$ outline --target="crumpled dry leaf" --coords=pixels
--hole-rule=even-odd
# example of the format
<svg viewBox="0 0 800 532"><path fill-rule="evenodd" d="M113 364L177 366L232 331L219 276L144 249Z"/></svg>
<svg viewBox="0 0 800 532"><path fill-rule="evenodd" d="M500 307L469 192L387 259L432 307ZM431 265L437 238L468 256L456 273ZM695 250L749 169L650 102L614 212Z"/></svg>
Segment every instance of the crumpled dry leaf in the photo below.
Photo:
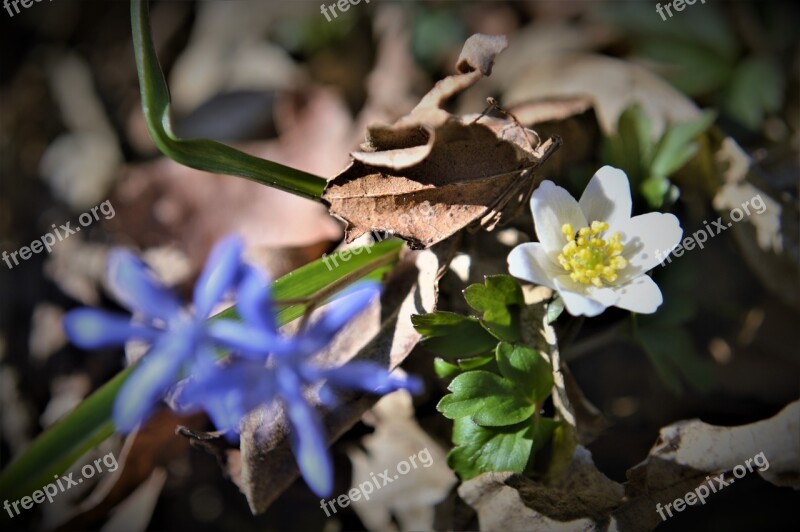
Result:
<svg viewBox="0 0 800 532"><path fill-rule="evenodd" d="M553 483L545 484L512 473L487 473L466 482L459 489L460 496L478 512L481 530L612 530L633 531L654 529L662 520L655 509L657 503L665 504L692 491L710 476L726 473L762 452L770 464L765 471L752 467L764 479L778 486L800 487L800 401L795 401L771 418L756 423L735 427L712 426L696 420L684 421L662 428L659 439L647 459L627 472L629 481L623 486L609 479L596 469L587 450L579 446L563 476Z"/></svg>
<svg viewBox="0 0 800 532"><path fill-rule="evenodd" d="M559 139L549 139L533 148L534 133L523 129L511 119L484 118L477 115L455 116L442 109L444 102L490 73L495 56L507 46L506 37L477 34L468 39L457 63L458 73L439 81L411 112L392 125L375 124L368 128L367 141L360 151L351 154L355 161L330 182L323 196L332 213L347 223L347 240L351 241L367 232L375 230L388 231L406 240L415 248L427 248L447 238L463 228L476 224L491 228L498 223L509 204L514 209L527 198L534 187L533 172L559 147Z"/></svg>
<svg viewBox="0 0 800 532"><path fill-rule="evenodd" d="M358 489L363 483L372 484L371 474L377 474L386 470L396 471L399 463L405 461L411 456L427 450L429 461L416 460L417 467L368 495L370 499L360 498L351 502L352 506L367 529L384 531L397 530L391 518L394 514L402 530L434 530L434 506L447 497L457 478L447 465L446 458L447 452L420 427L415 419L411 395L407 391L401 390L381 398L371 410L364 414L363 421L375 427L375 432L362 439L365 452L355 446L347 451L353 465L352 488Z"/></svg>
<svg viewBox="0 0 800 532"><path fill-rule="evenodd" d="M728 472L762 452L770 465L765 471L752 467L762 478L778 486L800 487L800 401L794 401L773 417L755 423L734 427L713 426L697 420L684 421L662 428L657 442L647 459L627 472L626 501L614 514L620 524L620 529L633 529L652 528L662 520L654 510L656 503L666 504L694 489L706 480L707 476ZM736 480L729 475L729 484Z"/></svg>
<svg viewBox="0 0 800 532"><path fill-rule="evenodd" d="M466 482L459 487L459 495L478 512L481 530L601 530L594 521L608 520L608 515L619 503L624 491L621 485L609 479L595 468L588 450L578 447L570 464L563 476L557 483L548 485L511 473L486 473Z"/></svg>
<svg viewBox="0 0 800 532"><path fill-rule="evenodd" d="M339 366L351 360L370 360L391 368L397 367L418 343L421 338L411 324L410 315L433 311L435 304L435 277L439 264L432 252L415 253L409 252L403 257L392 273L381 301L375 303L349 323L329 346L317 356L320 364ZM255 410L244 420L240 439L241 457L241 468L237 477L234 470L229 472L246 497L253 513L262 513L300 475L288 441L288 428L283 410L278 404ZM378 400L373 396L360 396L354 399L344 398L335 410L324 412L323 421L330 442L334 441L355 424L364 412ZM319 399L311 394L306 398L319 405Z"/></svg>

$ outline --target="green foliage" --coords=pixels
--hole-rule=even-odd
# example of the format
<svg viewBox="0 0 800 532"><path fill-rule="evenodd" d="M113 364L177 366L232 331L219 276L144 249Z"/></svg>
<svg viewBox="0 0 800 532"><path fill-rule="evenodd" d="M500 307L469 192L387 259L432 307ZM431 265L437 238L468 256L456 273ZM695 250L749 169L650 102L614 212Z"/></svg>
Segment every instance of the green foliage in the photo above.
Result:
<svg viewBox="0 0 800 532"><path fill-rule="evenodd" d="M453 419L469 416L477 423L483 426L504 426L517 423L532 416L537 406L525 397L522 390L511 381L488 371L476 370L466 372L456 377L447 388L452 392L441 399L437 408L446 418Z"/></svg>
<svg viewBox="0 0 800 532"><path fill-rule="evenodd" d="M494 334L499 338L515 341L519 340L519 309L524 303L524 298L520 287L513 277L506 275L487 276L484 285L475 284L468 287L464 293L467 303L475 310L483 313L482 323Z"/></svg>
<svg viewBox="0 0 800 532"><path fill-rule="evenodd" d="M710 363L698 352L686 327L689 321L696 316L698 303L693 293L697 282L697 265L687 258L657 272L659 285L664 292L670 294L655 314L636 316L635 339L649 357L659 377L671 392L678 394L684 392L685 384L698 391L705 392L710 390L714 384Z"/></svg>
<svg viewBox="0 0 800 532"><path fill-rule="evenodd" d="M425 337L422 342L423 346L441 356L450 358L461 357L469 357L484 354L493 350L497 341L476 318L463 316L454 313L441 311L422 315L412 315L412 323L420 334Z"/></svg>
<svg viewBox="0 0 800 532"><path fill-rule="evenodd" d="M74 410L36 439L25 452L0 473L0 493L10 498L28 495L51 481L53 476L65 473L74 462L113 433L112 408L117 394L135 366L131 366L120 373L93 393ZM387 240L372 246L371 253L354 255L349 262L342 262L338 268L330 270L321 259L300 268L274 281L270 287L276 301L311 297L338 282L341 289L358 280L374 276L396 261L403 243L396 240ZM284 307L277 313L277 320L281 326L301 316L306 312L306 304L292 304ZM216 316L232 317L236 315L233 309Z"/></svg>
<svg viewBox="0 0 800 532"><path fill-rule="evenodd" d="M651 208L661 208L667 198L676 199L678 189L670 183L668 177L678 171L696 155L700 147L695 140L707 130L715 119L716 115L711 112L704 113L702 117L696 121L669 125L657 142L653 141L649 119L639 106L634 105L626 109L620 116L616 133L606 137L603 148L603 157L606 163L623 169L630 178L633 191L638 191Z"/></svg>
<svg viewBox="0 0 800 532"><path fill-rule="evenodd" d="M414 325L424 337L423 343L436 354L445 357L435 359L434 368L441 378L454 378L447 389L451 392L441 399L436 408L446 417L454 421L453 441L456 446L448 456L448 463L463 480L488 471L511 471L522 473L531 463L536 451L543 448L551 439L559 423L552 419L540 417L538 413L553 388L552 367L539 351L522 343L520 316L525 304L521 288L515 278L505 275L486 277L484 284L470 285L464 292L465 299L471 307L482 314L481 318L462 316L452 313L438 312L413 318ZM487 356L485 343L486 336L490 337L493 356Z"/></svg>
<svg viewBox="0 0 800 532"><path fill-rule="evenodd" d="M740 40L734 30L735 24L719 6L709 3L689 9L675 16L680 22L664 21L653 12L652 5L627 4L606 10L603 14L632 36L635 53L659 65L658 71L680 90L691 97L710 97L723 113L748 129L755 131L760 128L767 114L777 112L783 104L786 76L773 58L792 48L796 39L796 29L800 21L796 12L782 9L779 4L762 3L748 18L749 35ZM758 35L757 46L751 45L752 50L744 50L739 42L751 42L750 35Z"/></svg>
<svg viewBox="0 0 800 532"><path fill-rule="evenodd" d="M147 0L131 0L131 16L134 50L141 92L143 112L149 134L161 152L177 162L189 167L214 173L227 174L242 177L307 198L319 201L326 184L325 180L317 176L270 161L255 157L220 143L205 139L182 139L175 136L172 130L170 112L170 97L168 88L157 59L151 32Z"/></svg>

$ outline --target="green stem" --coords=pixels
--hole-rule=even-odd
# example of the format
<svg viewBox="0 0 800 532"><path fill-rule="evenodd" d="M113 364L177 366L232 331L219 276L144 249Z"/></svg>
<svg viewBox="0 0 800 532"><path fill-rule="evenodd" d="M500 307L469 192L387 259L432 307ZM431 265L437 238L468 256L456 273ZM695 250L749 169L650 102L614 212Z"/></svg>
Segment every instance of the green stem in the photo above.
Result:
<svg viewBox="0 0 800 532"><path fill-rule="evenodd" d="M192 168L220 174L227 174L242 177L310 199L319 201L327 182L321 177L270 161L255 157L220 143L205 139L181 139L175 136L172 130L170 115L170 99L169 90L158 62L151 32L147 0L131 0L131 16L133 43L141 93L143 111L149 134L161 152L175 161Z"/></svg>
<svg viewBox="0 0 800 532"><path fill-rule="evenodd" d="M136 366L132 366L125 369L83 401L74 411L37 437L27 450L0 473L0 500L15 500L31 493L52 481L54 477L65 473L74 462L113 433L112 408L118 392ZM296 270L274 281L270 287L275 301L315 299L321 294L332 295L328 287L334 285L340 290L359 280L378 277L398 259L403 242L395 240L386 240L370 247L369 252L350 255L347 262L338 263L338 253L331 256L336 267L332 270L320 259ZM307 309L307 302L283 308L277 312L277 323L283 325L303 315ZM235 317L235 310L231 309L214 317Z"/></svg>

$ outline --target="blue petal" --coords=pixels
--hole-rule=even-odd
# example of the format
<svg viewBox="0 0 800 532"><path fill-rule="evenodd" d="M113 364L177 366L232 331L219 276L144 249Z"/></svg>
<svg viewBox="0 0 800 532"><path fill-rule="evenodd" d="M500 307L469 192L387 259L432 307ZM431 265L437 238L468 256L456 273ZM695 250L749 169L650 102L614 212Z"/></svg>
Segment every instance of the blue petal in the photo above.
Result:
<svg viewBox="0 0 800 532"><path fill-rule="evenodd" d="M239 296L237 310L246 322L272 332L277 331L274 309L267 277L253 267L247 269L242 283L239 290Z"/></svg>
<svg viewBox="0 0 800 532"><path fill-rule="evenodd" d="M202 318L207 317L212 311L214 307L235 284L241 270L241 257L244 246L243 240L237 236L230 236L218 243L211 252L204 269L195 285L194 292L194 302L196 315Z"/></svg>
<svg viewBox="0 0 800 532"><path fill-rule="evenodd" d="M386 394L399 389L406 389L414 395L421 393L423 389L422 381L418 377L393 374L377 364L364 361L354 361L337 368L322 371L322 377L327 379L328 383L334 387L347 390L362 391L377 394Z"/></svg>
<svg viewBox="0 0 800 532"><path fill-rule="evenodd" d="M108 277L111 290L118 300L130 310L142 312L148 317L160 318L166 321L179 314L181 307L180 301L176 295L155 280L144 263L133 254L125 250L114 250L109 254L108 265Z"/></svg>
<svg viewBox="0 0 800 532"><path fill-rule="evenodd" d="M308 354L312 354L328 344L344 326L348 322L367 307L371 300L380 294L380 283L368 281L360 283L344 293L335 301L329 304L324 314L297 337L298 341L303 341L302 349Z"/></svg>
<svg viewBox="0 0 800 532"><path fill-rule="evenodd" d="M285 350L287 347L280 337L271 334L267 331L237 321L220 319L209 322L207 330L210 337L220 344L231 349L239 351L243 356L259 358L263 360L268 354L277 350Z"/></svg>
<svg viewBox="0 0 800 532"><path fill-rule="evenodd" d="M132 325L130 316L88 308L80 308L67 313L63 322L67 335L74 344L85 349L94 349L113 346L120 346L130 339L135 338L151 341L158 335L158 331L152 328Z"/></svg>
<svg viewBox="0 0 800 532"><path fill-rule="evenodd" d="M173 333L163 335L136 368L121 389L114 404L113 416L117 431L125 433L132 431L137 425L148 417L157 403L174 383L178 371L187 358L192 354L196 343L186 335Z"/></svg>
<svg viewBox="0 0 800 532"><path fill-rule="evenodd" d="M218 429L237 429L243 417L262 404L272 401L275 388L271 372L262 364L249 361L237 361L227 366L216 365L214 371L207 372L203 377L188 379L176 398L177 407L181 411L195 411L201 408L207 411Z"/></svg>
<svg viewBox="0 0 800 532"><path fill-rule="evenodd" d="M285 368L278 368L279 383L286 412L292 427L291 434L291 443L301 474L314 493L321 497L327 497L331 494L333 487L333 470L331 460L327 450L326 439L322 425L316 413L303 397L299 379L295 374Z"/></svg>

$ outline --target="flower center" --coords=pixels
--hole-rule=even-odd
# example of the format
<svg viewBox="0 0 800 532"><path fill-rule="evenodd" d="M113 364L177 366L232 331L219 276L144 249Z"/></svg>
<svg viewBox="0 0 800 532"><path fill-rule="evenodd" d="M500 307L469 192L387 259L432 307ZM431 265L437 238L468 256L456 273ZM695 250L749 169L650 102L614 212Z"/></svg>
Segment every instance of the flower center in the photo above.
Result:
<svg viewBox="0 0 800 532"><path fill-rule="evenodd" d="M621 256L623 249L620 233L616 232L605 239L599 236L610 228L606 222L593 221L590 227L581 228L576 234L571 224L563 224L562 231L568 240L558 257L558 261L566 271L570 272L571 279L582 284L592 284L597 287L601 287L605 281L610 283L616 281L618 277L616 271L627 267L627 260Z"/></svg>

